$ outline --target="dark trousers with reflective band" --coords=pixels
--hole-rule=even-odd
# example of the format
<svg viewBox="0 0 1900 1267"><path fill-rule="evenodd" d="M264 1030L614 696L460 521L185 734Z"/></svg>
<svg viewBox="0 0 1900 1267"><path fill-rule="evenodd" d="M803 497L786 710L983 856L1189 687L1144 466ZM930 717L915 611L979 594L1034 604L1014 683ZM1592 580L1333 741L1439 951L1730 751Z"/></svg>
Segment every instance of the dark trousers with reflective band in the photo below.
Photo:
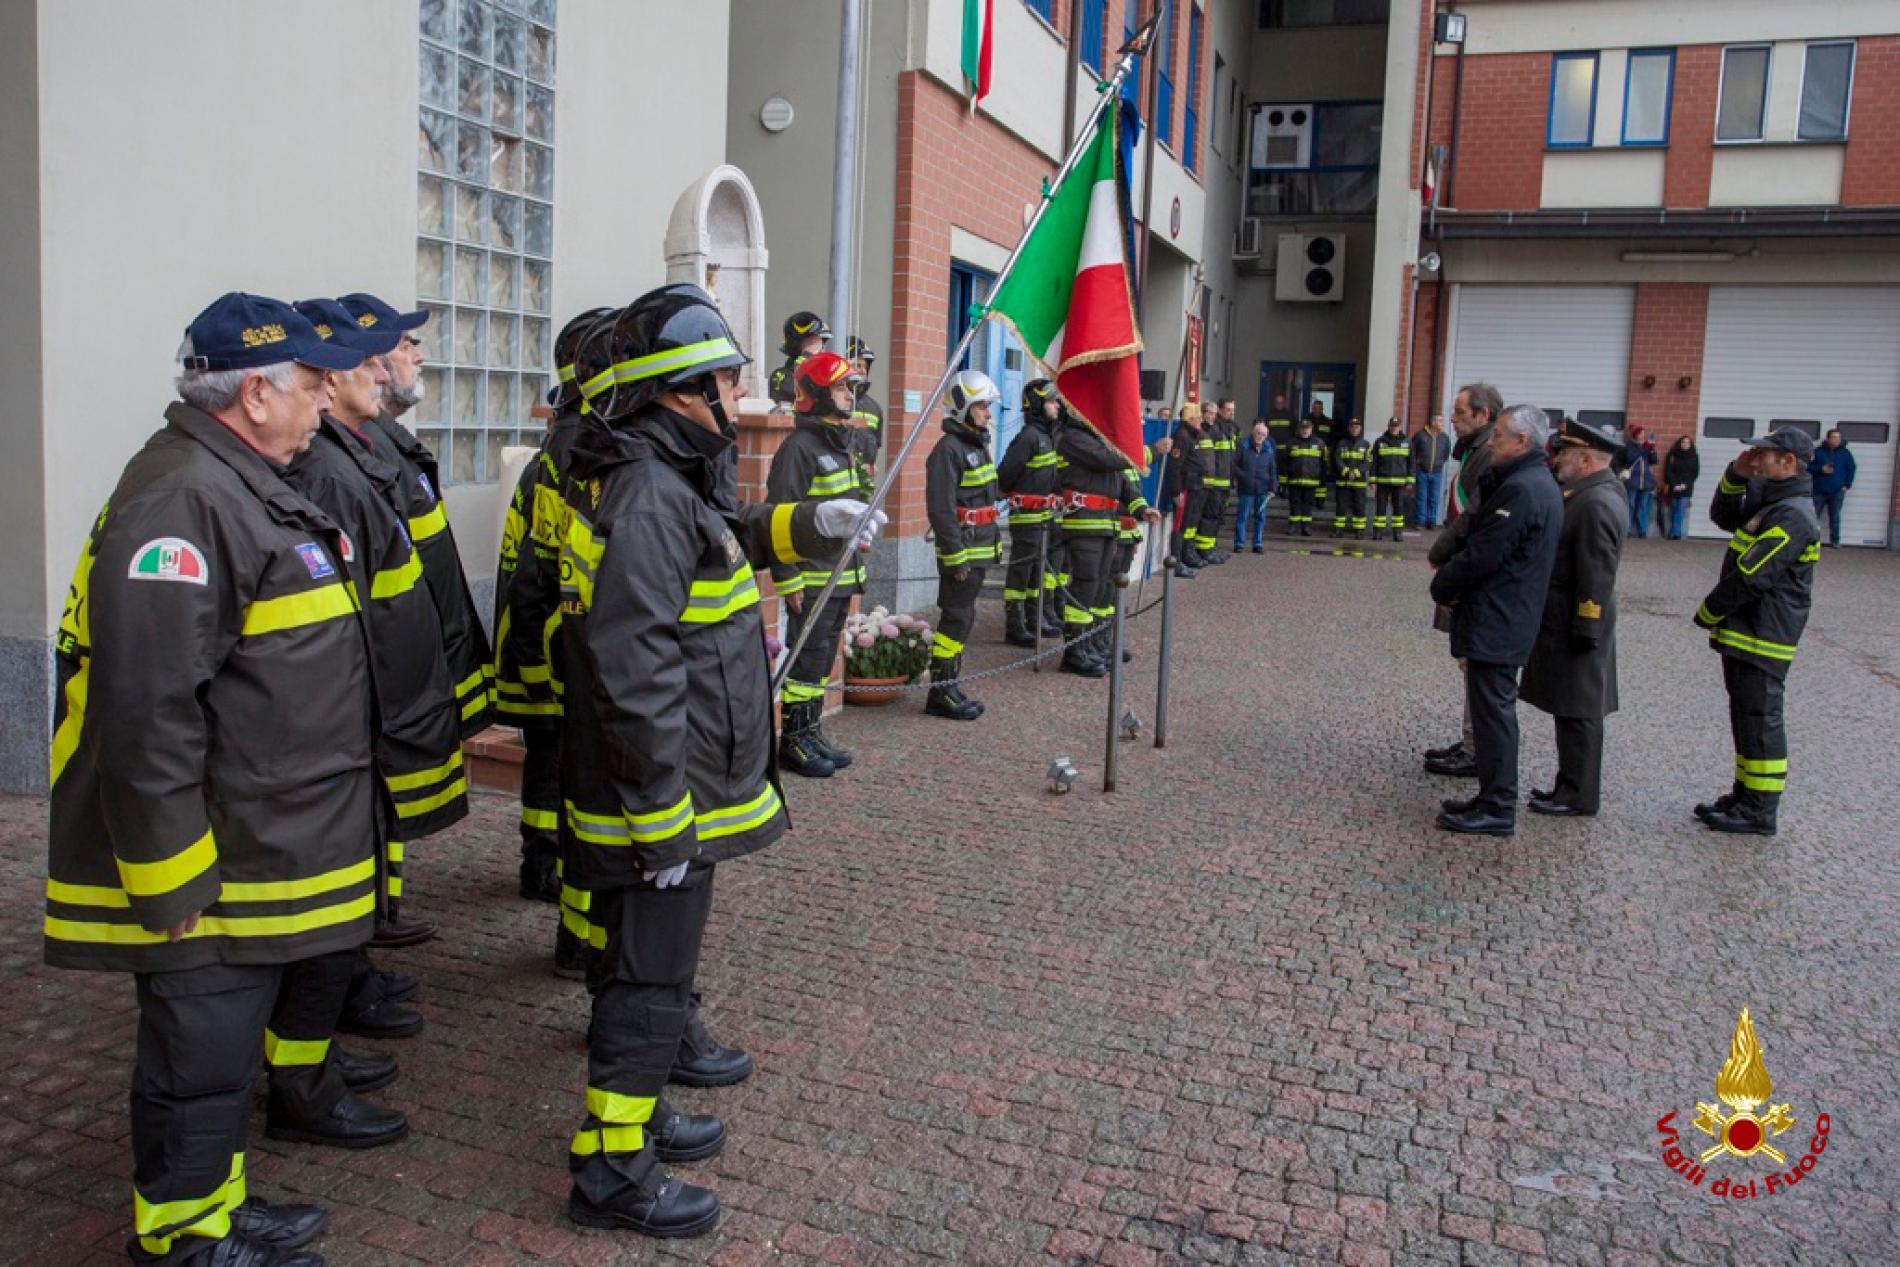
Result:
<svg viewBox="0 0 1900 1267"><path fill-rule="evenodd" d="M1375 491L1373 527L1377 531L1404 528L1405 522L1406 487L1401 484L1382 483L1376 486Z"/></svg>
<svg viewBox="0 0 1900 1267"><path fill-rule="evenodd" d="M228 1211L245 1199L244 1156L253 1086L266 1027L279 997L281 965L215 965L135 976L139 1015L130 1104L135 1220L134 1261L181 1264L205 1252L230 1232Z"/></svg>
<svg viewBox="0 0 1900 1267"><path fill-rule="evenodd" d="M1066 639L1077 636L1106 616L1112 616L1113 609L1108 600L1114 557L1119 544L1117 536L1105 533L1069 535L1065 542L1071 578L1066 591L1062 613Z"/></svg>
<svg viewBox="0 0 1900 1267"><path fill-rule="evenodd" d="M552 725L531 725L520 728L525 753L522 769L520 830L524 855L545 851L550 855L558 848L558 817L561 805L559 776L560 744L559 727Z"/></svg>
<svg viewBox="0 0 1900 1267"><path fill-rule="evenodd" d="M601 890L593 894L594 919L606 929L606 949L589 969L588 986L593 998L585 1122L570 1144L570 1170L576 1187L595 1204L609 1204L635 1188L658 1161L644 1131L676 1058L692 1005L692 986L713 893L713 865L695 861L679 886L662 890L649 885Z"/></svg>
<svg viewBox="0 0 1900 1267"><path fill-rule="evenodd" d="M371 970L365 949L356 947L284 965L276 1000L264 1036L264 1053L272 1099L301 1121L325 1117L347 1089L330 1061L338 1021L352 992L370 988Z"/></svg>
<svg viewBox="0 0 1900 1267"><path fill-rule="evenodd" d="M1191 547L1199 554L1199 526L1204 513L1207 494L1205 488L1190 488L1185 490L1175 532L1175 554L1177 559L1186 560L1187 548ZM1072 572L1075 567L1071 561Z"/></svg>
<svg viewBox="0 0 1900 1267"><path fill-rule="evenodd" d="M966 580L958 581L941 566L937 599L940 615L932 646L933 664L955 659L961 656L974 626L976 604L986 570L980 567L969 567Z"/></svg>
<svg viewBox="0 0 1900 1267"><path fill-rule="evenodd" d="M1220 525L1228 501L1229 490L1223 486L1206 489L1196 538L1197 546L1204 554L1217 550Z"/></svg>
<svg viewBox="0 0 1900 1267"><path fill-rule="evenodd" d="M1367 488L1362 485L1341 485L1336 486L1336 502L1334 514L1334 528L1362 531L1367 527Z"/></svg>
<svg viewBox="0 0 1900 1267"><path fill-rule="evenodd" d="M1591 814L1597 812L1600 807L1602 755L1605 726L1603 719L1556 717L1554 721L1558 769L1552 800Z"/></svg>
<svg viewBox="0 0 1900 1267"><path fill-rule="evenodd" d="M1518 667L1474 660L1466 662L1467 703L1472 724L1479 789L1475 798L1477 809L1509 818L1515 818L1518 794L1519 731L1516 710L1519 672Z"/></svg>
<svg viewBox="0 0 1900 1267"><path fill-rule="evenodd" d="M781 692L781 701L787 704L800 704L823 699L838 652L840 638L849 611L850 595L840 588L815 614L810 609L820 587L812 587L804 592L807 611L804 615L788 612L787 645L796 640L807 620L813 621L814 632L794 662Z"/></svg>
<svg viewBox="0 0 1900 1267"><path fill-rule="evenodd" d="M1728 694L1731 729L1736 757L1734 792L1743 805L1773 813L1784 790L1788 766L1788 749L1784 718L1785 681L1769 671L1732 657L1722 656L1724 683Z"/></svg>
<svg viewBox="0 0 1900 1267"><path fill-rule="evenodd" d="M1037 524L1012 523L1010 531L1010 554L1005 580L1005 600L1038 604L1046 596L1054 596L1065 582L1062 573L1061 546L1051 523L1045 521Z"/></svg>
<svg viewBox="0 0 1900 1267"><path fill-rule="evenodd" d="M1313 523L1317 503L1317 487L1310 485L1287 484L1285 488L1289 509L1289 526L1295 528Z"/></svg>

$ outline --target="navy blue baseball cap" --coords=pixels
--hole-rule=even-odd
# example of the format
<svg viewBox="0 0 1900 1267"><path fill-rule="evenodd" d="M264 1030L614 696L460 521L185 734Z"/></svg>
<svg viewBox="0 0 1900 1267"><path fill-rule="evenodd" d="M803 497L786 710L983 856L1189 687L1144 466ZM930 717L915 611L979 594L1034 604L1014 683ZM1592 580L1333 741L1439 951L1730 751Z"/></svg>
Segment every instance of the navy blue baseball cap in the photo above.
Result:
<svg viewBox="0 0 1900 1267"><path fill-rule="evenodd" d="M1796 427L1782 427L1760 437L1753 438L1745 442L1747 447L1792 453L1804 463L1811 460L1814 454L1814 439Z"/></svg>
<svg viewBox="0 0 1900 1267"><path fill-rule="evenodd" d="M339 301L360 327L367 329L391 329L398 332L406 332L416 329L427 322L430 315L425 309L403 314L377 297L361 292L341 296Z"/></svg>
<svg viewBox="0 0 1900 1267"><path fill-rule="evenodd" d="M296 310L313 324L318 335L327 343L334 343L370 356L382 355L392 350L401 342L402 333L392 328L367 328L360 325L337 299L308 299L295 303Z"/></svg>
<svg viewBox="0 0 1900 1267"><path fill-rule="evenodd" d="M186 369L217 371L244 369L291 361L316 369L350 370L365 359L359 350L325 341L310 322L291 306L276 299L232 291L220 297L194 318L185 332L191 349L182 359Z"/></svg>

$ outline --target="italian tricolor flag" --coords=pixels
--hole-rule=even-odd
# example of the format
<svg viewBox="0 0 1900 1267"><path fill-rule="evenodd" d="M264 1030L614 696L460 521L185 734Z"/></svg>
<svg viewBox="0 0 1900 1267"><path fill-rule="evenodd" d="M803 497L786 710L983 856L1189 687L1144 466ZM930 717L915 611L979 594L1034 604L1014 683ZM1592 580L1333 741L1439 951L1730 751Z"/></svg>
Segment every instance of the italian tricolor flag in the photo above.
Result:
<svg viewBox="0 0 1900 1267"><path fill-rule="evenodd" d="M1069 409L1140 467L1145 467L1139 379L1140 336L1137 328L1125 252L1117 177L1117 111L1110 108L1025 245L1017 266L992 298L991 313L1011 327L1044 374L1054 379Z"/></svg>
<svg viewBox="0 0 1900 1267"><path fill-rule="evenodd" d="M979 101L989 94L991 86L993 36L993 0L964 0L961 54L961 67L970 97L970 108L973 114Z"/></svg>

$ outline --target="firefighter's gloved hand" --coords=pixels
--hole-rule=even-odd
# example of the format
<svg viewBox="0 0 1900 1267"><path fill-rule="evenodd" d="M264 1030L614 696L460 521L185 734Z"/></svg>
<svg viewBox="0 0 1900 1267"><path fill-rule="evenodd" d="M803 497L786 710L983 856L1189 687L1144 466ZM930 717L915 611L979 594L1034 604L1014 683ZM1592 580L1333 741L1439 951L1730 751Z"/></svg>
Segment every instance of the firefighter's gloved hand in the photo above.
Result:
<svg viewBox="0 0 1900 1267"><path fill-rule="evenodd" d="M643 871L643 879L654 884L657 889L665 889L680 885L690 865L686 862L681 862L672 867L659 871Z"/></svg>
<svg viewBox="0 0 1900 1267"><path fill-rule="evenodd" d="M815 528L822 536L837 539L846 537L867 508L868 503L852 498L837 498L820 503L815 514ZM879 531L888 521L888 515L879 509L851 544L860 547L868 547Z"/></svg>

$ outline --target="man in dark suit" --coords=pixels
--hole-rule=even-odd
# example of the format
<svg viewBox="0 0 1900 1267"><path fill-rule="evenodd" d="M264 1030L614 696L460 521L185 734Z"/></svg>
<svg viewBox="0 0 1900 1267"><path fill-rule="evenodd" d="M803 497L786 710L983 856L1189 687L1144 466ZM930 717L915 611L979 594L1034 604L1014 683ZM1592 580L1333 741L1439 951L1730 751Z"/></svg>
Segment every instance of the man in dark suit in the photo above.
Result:
<svg viewBox="0 0 1900 1267"><path fill-rule="evenodd" d="M1482 503L1456 551L1432 578L1431 597L1451 609L1451 653L1466 662L1467 704L1472 723L1479 792L1468 800L1447 800L1436 822L1445 830L1505 837L1514 834L1517 796L1518 729L1515 710L1519 670L1530 657L1558 547L1564 502L1545 462L1550 423L1541 409L1521 404L1504 410L1490 437L1490 467L1482 481Z"/></svg>
<svg viewBox="0 0 1900 1267"><path fill-rule="evenodd" d="M1628 523L1627 508L1619 479L1609 464L1619 447L1616 438L1579 422L1564 422L1554 465L1564 500L1562 528L1540 628L1521 682L1521 699L1554 717L1558 765L1557 778L1549 791L1533 791L1528 807L1536 813L1560 816L1594 816L1599 808L1604 718L1618 709L1615 639L1615 582Z"/></svg>

